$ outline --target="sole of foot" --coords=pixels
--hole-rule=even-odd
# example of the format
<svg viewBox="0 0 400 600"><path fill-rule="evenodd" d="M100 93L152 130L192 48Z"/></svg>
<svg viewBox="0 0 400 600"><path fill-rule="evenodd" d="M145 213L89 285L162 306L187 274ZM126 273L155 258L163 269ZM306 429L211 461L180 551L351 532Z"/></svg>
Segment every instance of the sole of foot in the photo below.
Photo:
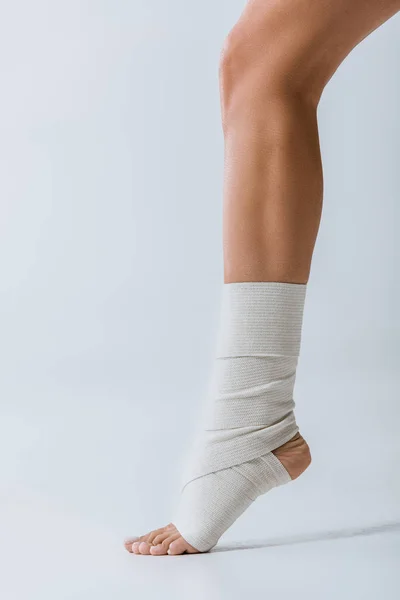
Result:
<svg viewBox="0 0 400 600"><path fill-rule="evenodd" d="M142 536L127 539L123 545L130 554L159 556L168 555L196 554L200 552L186 542L173 523L166 526L148 533ZM292 480L297 479L307 468L311 462L311 457L310 450L307 443L300 434L296 434L290 441L273 451L273 453L285 468L289 474Z"/></svg>

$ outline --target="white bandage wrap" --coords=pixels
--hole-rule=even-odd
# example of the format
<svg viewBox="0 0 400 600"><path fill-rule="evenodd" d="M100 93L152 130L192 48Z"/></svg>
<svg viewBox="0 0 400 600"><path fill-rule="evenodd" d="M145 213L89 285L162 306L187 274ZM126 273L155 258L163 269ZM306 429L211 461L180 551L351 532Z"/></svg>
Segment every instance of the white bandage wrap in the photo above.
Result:
<svg viewBox="0 0 400 600"><path fill-rule="evenodd" d="M202 553L211 549L221 536L258 496L277 486L290 481L290 476L272 452L292 438L298 431L294 415L293 390L300 345L306 285L268 282L225 284L223 290L220 333L208 414L205 426L197 445L181 496L180 505L174 523L185 540Z"/></svg>

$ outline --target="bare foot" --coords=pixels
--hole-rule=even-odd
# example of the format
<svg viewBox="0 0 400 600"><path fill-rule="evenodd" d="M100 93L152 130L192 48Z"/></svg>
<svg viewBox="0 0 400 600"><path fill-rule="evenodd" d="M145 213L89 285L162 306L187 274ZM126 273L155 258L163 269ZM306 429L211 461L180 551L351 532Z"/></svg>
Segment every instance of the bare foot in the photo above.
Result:
<svg viewBox="0 0 400 600"><path fill-rule="evenodd" d="M150 532L138 538L132 538L125 541L125 547L127 551L134 554L151 555L155 556L168 555L194 554L200 552L187 543L173 524L170 524L165 527ZM279 460L288 472L292 480L300 476L311 463L311 456L309 448L302 436L298 433L287 443L272 452Z"/></svg>
<svg viewBox="0 0 400 600"><path fill-rule="evenodd" d="M187 543L173 524L170 524L165 527L152 531L145 535L135 539L129 539L125 541L125 548L131 553L138 554L159 556L168 554L171 555L178 555L186 553L198 553L198 551Z"/></svg>

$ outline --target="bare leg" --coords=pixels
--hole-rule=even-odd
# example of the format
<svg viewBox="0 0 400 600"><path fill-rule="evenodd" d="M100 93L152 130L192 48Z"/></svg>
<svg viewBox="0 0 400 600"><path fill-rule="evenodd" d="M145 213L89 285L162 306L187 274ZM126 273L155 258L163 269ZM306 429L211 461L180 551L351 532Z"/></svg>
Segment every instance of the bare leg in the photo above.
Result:
<svg viewBox="0 0 400 600"><path fill-rule="evenodd" d="M242 16L228 38L222 57L221 68L221 90L223 121L226 145L224 220L225 282L254 281L275 281L304 283L308 280L312 255L320 220L322 193L322 174L316 114L316 108L324 87L344 58L359 41L400 9L400 0L249 0Z"/></svg>
<svg viewBox="0 0 400 600"><path fill-rule="evenodd" d="M322 200L322 174L316 114L318 102L326 84L345 57L360 41L400 9L400 0L249 0L241 18L228 37L221 60L221 97L225 146L224 245L225 282L270 281L305 284L308 280L313 251L319 225ZM194 552L171 523L166 528L147 534L132 544L132 540L125 545L133 553L156 554ZM299 435L274 452L294 480L310 463L308 447Z"/></svg>

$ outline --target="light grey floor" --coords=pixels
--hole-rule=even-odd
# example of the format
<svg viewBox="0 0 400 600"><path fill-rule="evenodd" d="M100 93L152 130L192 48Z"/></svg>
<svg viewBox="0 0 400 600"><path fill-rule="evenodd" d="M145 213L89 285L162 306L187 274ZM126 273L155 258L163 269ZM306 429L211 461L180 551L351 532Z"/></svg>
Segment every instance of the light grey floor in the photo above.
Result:
<svg viewBox="0 0 400 600"><path fill-rule="evenodd" d="M35 499L31 498L30 507L14 505L9 507L8 529L2 532L1 553L2 575L1 579L2 597L8 600L102 600L131 598L176 600L187 599L200 600L241 599L246 597L279 600L297 598L311 600L394 600L399 598L399 584L400 526L396 525L359 530L343 530L340 535L306 536L303 540L293 537L261 540L237 545L228 543L209 555L174 557L138 557L125 553L117 536L74 518L49 512L43 507L34 506Z"/></svg>

